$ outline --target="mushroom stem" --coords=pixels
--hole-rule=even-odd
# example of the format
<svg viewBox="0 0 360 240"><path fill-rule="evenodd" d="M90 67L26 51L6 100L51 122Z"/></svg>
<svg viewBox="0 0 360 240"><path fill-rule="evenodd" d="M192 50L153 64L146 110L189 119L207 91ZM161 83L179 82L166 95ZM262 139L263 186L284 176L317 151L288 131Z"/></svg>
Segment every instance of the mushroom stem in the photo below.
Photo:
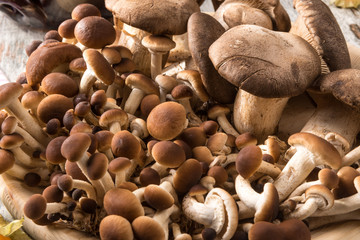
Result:
<svg viewBox="0 0 360 240"><path fill-rule="evenodd" d="M179 212L180 210L174 203L172 206L164 210L158 210L153 217L153 219L159 223L162 227L164 229L165 235L165 240L169 239L168 238L169 232L168 224L169 225L171 219L170 216Z"/></svg>
<svg viewBox="0 0 360 240"><path fill-rule="evenodd" d="M360 220L360 209L353 211L348 213L336 215L332 215L319 217L311 217L306 219L306 221L308 225L310 230L313 230L326 225L333 223L342 222L352 220Z"/></svg>
<svg viewBox="0 0 360 240"><path fill-rule="evenodd" d="M360 118L359 114L354 111L349 107L332 97L329 98L326 98L326 103L319 106L311 117L302 129L301 132L309 132L314 134L327 140L334 145L334 146L339 152L342 157L348 152L355 141L357 133L360 131Z"/></svg>
<svg viewBox="0 0 360 240"><path fill-rule="evenodd" d="M156 52L152 51L149 50L151 54L151 78L154 79L155 79L157 75L161 74L162 68L162 59L163 53Z"/></svg>
<svg viewBox="0 0 360 240"><path fill-rule="evenodd" d="M51 203L47 203L46 206L45 214L57 213L66 211L67 209L67 204L63 203L53 202Z"/></svg>
<svg viewBox="0 0 360 240"><path fill-rule="evenodd" d="M14 147L16 148L9 149L14 155L15 159L20 162L27 167L46 167L46 163L44 161L33 159L28 155L19 147Z"/></svg>
<svg viewBox="0 0 360 240"><path fill-rule="evenodd" d="M48 180L49 178L49 173L48 169L43 168L31 169L26 169L23 167L17 164L14 164L12 168L6 171L5 173L22 181L24 180L25 175L31 172L33 172L37 174L41 177L41 180Z"/></svg>
<svg viewBox="0 0 360 240"><path fill-rule="evenodd" d="M45 150L45 147L31 135L25 130L21 127L17 125L14 132L19 134L20 135L24 138L24 142L28 145L33 149L35 150L35 149L43 151Z"/></svg>
<svg viewBox="0 0 360 240"><path fill-rule="evenodd" d="M357 147L353 149L349 152L343 157L342 166L349 166L351 165L360 159L360 146L357 146Z"/></svg>
<svg viewBox="0 0 360 240"><path fill-rule="evenodd" d="M79 89L79 93L81 93L88 94L93 85L97 79L94 75L90 69L87 69L83 74L81 79Z"/></svg>
<svg viewBox="0 0 360 240"><path fill-rule="evenodd" d="M240 89L237 94L234 104L234 111L233 115L235 128L241 133L250 132L255 135L259 142L263 142L268 136L274 133L279 122L282 113L289 98L290 97L278 98L264 98L256 96L245 91Z"/></svg>
<svg viewBox="0 0 360 240"><path fill-rule="evenodd" d="M143 97L145 96L145 92L137 88L134 88L131 92L131 93L128 98L125 104L124 109L127 113L134 114L139 106Z"/></svg>

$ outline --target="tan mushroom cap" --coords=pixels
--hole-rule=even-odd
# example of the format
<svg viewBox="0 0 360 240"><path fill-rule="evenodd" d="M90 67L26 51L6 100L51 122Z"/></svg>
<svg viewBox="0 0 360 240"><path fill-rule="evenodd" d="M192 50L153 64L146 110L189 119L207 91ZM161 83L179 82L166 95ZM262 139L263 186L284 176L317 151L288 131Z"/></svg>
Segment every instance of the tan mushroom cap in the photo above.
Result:
<svg viewBox="0 0 360 240"><path fill-rule="evenodd" d="M32 111L37 108L39 104L43 99L45 96L44 94L38 91L27 91L21 98L21 102L24 107L24 108L29 109ZM36 112L31 112L34 114L36 114Z"/></svg>
<svg viewBox="0 0 360 240"><path fill-rule="evenodd" d="M45 198L40 194L35 194L31 196L26 202L23 209L24 213L25 216L31 219L35 219L34 220L41 218L44 214L46 209L46 205L47 203Z"/></svg>
<svg viewBox="0 0 360 240"><path fill-rule="evenodd" d="M67 75L63 73L59 73L55 72L54 73L50 73L46 75L43 79L41 83L41 90L45 92L48 95L55 94L59 94L63 95L67 97L74 97L78 92L78 84L72 78Z"/></svg>
<svg viewBox="0 0 360 240"><path fill-rule="evenodd" d="M176 43L171 39L165 36L157 35L148 35L144 37L141 42L143 46L150 50L152 52L167 52L174 48L176 45Z"/></svg>
<svg viewBox="0 0 360 240"><path fill-rule="evenodd" d="M176 171L173 177L173 184L176 191L182 194L188 192L194 185L198 183L202 175L202 167L199 161L195 160L197 159L190 158L183 162L180 166Z"/></svg>
<svg viewBox="0 0 360 240"><path fill-rule="evenodd" d="M150 135L157 139L162 140L169 140L174 138L180 134L187 125L186 113L185 109L181 104L174 102L168 101L170 102L165 102L158 105L153 108L149 114L147 120L147 127Z"/></svg>
<svg viewBox="0 0 360 240"><path fill-rule="evenodd" d="M120 216L116 215L109 215L107 216L101 220L100 224L99 229L100 236L102 240L111 240L115 239L124 240L130 240L134 239L133 233L130 222L126 219Z"/></svg>
<svg viewBox="0 0 360 240"><path fill-rule="evenodd" d="M108 215L117 215L121 216L125 218L131 222L138 217L144 215L144 210L138 198L131 192L125 189L114 188L108 191L107 191L104 197L104 202L103 200L104 207Z"/></svg>
<svg viewBox="0 0 360 240"><path fill-rule="evenodd" d="M0 147L4 149L12 149L20 147L24 142L24 138L20 135L16 133L15 133L8 135L4 135L0 140Z"/></svg>
<svg viewBox="0 0 360 240"><path fill-rule="evenodd" d="M289 137L288 142L291 146L302 146L306 148L311 152L318 158L319 158L333 169L337 169L341 167L342 159L335 147L330 143L324 139L317 136L313 134L304 132L294 134Z"/></svg>
<svg viewBox="0 0 360 240"><path fill-rule="evenodd" d="M223 150L223 148L226 144L228 137L229 136L225 133L221 132L217 132L209 137L207 141L206 145L210 150L212 153L217 152L219 152Z"/></svg>
<svg viewBox="0 0 360 240"><path fill-rule="evenodd" d="M208 110L208 117L211 119L216 120L218 116L223 115L221 114L228 115L226 114L230 113L230 109L226 106L220 105L216 105L212 107Z"/></svg>
<svg viewBox="0 0 360 240"><path fill-rule="evenodd" d="M328 168L322 168L318 173L318 178L321 183L329 189L332 189L337 187L339 183L339 178L335 171L332 170Z"/></svg>
<svg viewBox="0 0 360 240"><path fill-rule="evenodd" d="M87 16L89 17L82 18L76 25L74 30L74 34L77 40L83 45L89 48L99 49L111 44L115 41L116 35L115 29L111 23L105 19L101 17L97 16Z"/></svg>
<svg viewBox="0 0 360 240"><path fill-rule="evenodd" d="M101 127L109 128L110 124L114 122L119 122L122 128L127 125L129 121L128 116L126 112L120 109L111 109L107 111L106 111L100 116L99 123Z"/></svg>
<svg viewBox="0 0 360 240"><path fill-rule="evenodd" d="M0 149L0 174L1 174L12 168L15 163L15 158L12 152L2 149Z"/></svg>
<svg viewBox="0 0 360 240"><path fill-rule="evenodd" d="M166 239L164 230L163 228L158 222L151 218L147 216L141 216L137 218L132 222L132 226L135 237L140 240L164 240Z"/></svg>
<svg viewBox="0 0 360 240"><path fill-rule="evenodd" d="M152 207L160 211L166 209L170 207L174 204L174 199L171 194L164 189L158 186L158 185L151 184L147 186L146 185L144 192L144 198L147 203Z"/></svg>
<svg viewBox="0 0 360 240"><path fill-rule="evenodd" d="M133 73L133 74L128 75L125 80L125 84L130 87L133 88L137 88L142 90L146 95L149 94L154 94L159 95L159 89L155 82L150 78L142 74L137 73Z"/></svg>
<svg viewBox="0 0 360 240"><path fill-rule="evenodd" d="M86 63L87 67L87 69L91 69L97 78L104 82L105 84L109 85L114 82L115 76L115 75L114 71L111 66L107 61L102 54L94 49L86 49L83 53L83 57Z"/></svg>
<svg viewBox="0 0 360 240"><path fill-rule="evenodd" d="M236 169L241 176L245 179L246 179L253 175L259 167L261 165L262 159L262 152L261 150L258 146L250 145L241 149L236 158Z"/></svg>
<svg viewBox="0 0 360 240"><path fill-rule="evenodd" d="M58 32L61 37L64 38L70 39L75 38L74 31L75 27L78 22L77 20L73 19L67 19L60 24L58 28Z"/></svg>
<svg viewBox="0 0 360 240"><path fill-rule="evenodd" d="M355 169L349 166L343 166L337 173L337 175L339 179L338 187L336 187L333 191L335 198L338 199L350 196L357 193L357 191L354 185L354 180L358 175L359 177L360 173Z"/></svg>
<svg viewBox="0 0 360 240"><path fill-rule="evenodd" d="M11 134L15 132L18 123L17 119L13 116L9 116L3 115L5 116L0 116L0 131L4 134ZM3 117L5 118L2 118Z"/></svg>
<svg viewBox="0 0 360 240"><path fill-rule="evenodd" d="M135 71L137 67L135 62L132 60L128 58L122 58L120 62L116 64L113 65L114 70L118 73L121 74L126 73L130 73Z"/></svg>
<svg viewBox="0 0 360 240"><path fill-rule="evenodd" d="M233 103L236 94L236 90L234 86L223 78L214 67L210 59L208 50L212 43L220 37L225 31L221 24L212 17L207 14L198 12L191 15L188 22L188 30L189 48L192 56L201 76L202 82L208 94L217 101L224 104L229 103ZM201 31L198 29L209 29L206 31ZM211 26L210 30L207 26Z"/></svg>
<svg viewBox="0 0 360 240"><path fill-rule="evenodd" d="M161 141L155 144L152 149L151 153L155 161L160 164L168 168L175 168L181 165L185 160L185 153L183 149L178 145L172 142L173 141L168 141L164 140L166 141Z"/></svg>
<svg viewBox="0 0 360 240"><path fill-rule="evenodd" d="M28 82L31 86L35 86L41 82L43 78L55 68L60 65L66 63L70 63L73 59L77 58L82 57L82 52L79 48L74 45L60 42L50 43L36 49L30 56L26 64L26 77Z"/></svg>
<svg viewBox="0 0 360 240"><path fill-rule="evenodd" d="M138 157L140 153L141 147L141 146L139 142L134 135L132 135L129 131L125 130L121 131L120 131L115 134L114 135L112 140L111 147L113 154L117 157L126 157L130 159L133 159Z"/></svg>
<svg viewBox="0 0 360 240"><path fill-rule="evenodd" d="M330 209L334 204L334 196L330 189L323 185L319 185L321 184L317 185L314 185L308 188L305 192L305 199L308 199L312 197L316 197L320 196L324 199L326 203L325 206L320 207L319 209L322 210Z"/></svg>
<svg viewBox="0 0 360 240"><path fill-rule="evenodd" d="M320 73L321 69L320 65L320 60L316 52L309 43L300 37L286 32L277 32L269 30L265 28L253 25L240 25L230 29L226 32L210 46L209 51L210 58L215 67L222 76L236 86L252 94L260 97L269 98L289 97L301 94L306 90Z"/></svg>
<svg viewBox="0 0 360 240"><path fill-rule="evenodd" d="M251 145L255 145L257 144L257 140L255 136L251 133L250 132L246 132L241 134L237 137L236 138L235 143L238 150L239 150L246 146Z"/></svg>
<svg viewBox="0 0 360 240"><path fill-rule="evenodd" d="M196 1L190 0L179 1L175 0L160 0L155 2L148 0L137 1L127 0L120 2L113 0L105 1L106 8L111 11L116 18L129 25L146 31L158 35L166 34L171 35L179 35L185 33L187 30L186 25L188 19L192 13L201 11Z"/></svg>
<svg viewBox="0 0 360 240"><path fill-rule="evenodd" d="M296 0L292 3L299 14L299 18L304 22L311 35L315 48L319 49L321 55L331 71L343 69L351 68L350 57L344 36L336 19L327 5L320 0L310 1Z"/></svg>
<svg viewBox="0 0 360 240"><path fill-rule="evenodd" d="M37 110L37 115L42 122L46 123L50 120L54 118L57 118L61 123L66 112L67 111L74 108L73 104L72 99L60 94L51 94L53 95L49 95L42 100L39 104Z"/></svg>

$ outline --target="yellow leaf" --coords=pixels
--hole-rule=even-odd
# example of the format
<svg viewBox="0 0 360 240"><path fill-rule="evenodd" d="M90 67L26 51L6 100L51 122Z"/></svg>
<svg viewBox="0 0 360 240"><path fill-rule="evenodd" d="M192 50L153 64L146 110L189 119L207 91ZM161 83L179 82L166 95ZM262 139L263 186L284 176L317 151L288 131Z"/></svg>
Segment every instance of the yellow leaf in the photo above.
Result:
<svg viewBox="0 0 360 240"><path fill-rule="evenodd" d="M19 220L15 220L5 225L2 225L0 228L0 235L7 236L9 236L17 230L21 228L24 220L23 218Z"/></svg>

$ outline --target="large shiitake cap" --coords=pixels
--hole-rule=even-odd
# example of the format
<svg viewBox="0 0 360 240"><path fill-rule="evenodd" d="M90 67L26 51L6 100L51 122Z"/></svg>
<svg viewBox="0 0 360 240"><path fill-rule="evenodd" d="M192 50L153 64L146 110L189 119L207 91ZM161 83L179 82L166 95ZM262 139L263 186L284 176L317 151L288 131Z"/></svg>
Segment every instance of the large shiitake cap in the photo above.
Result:
<svg viewBox="0 0 360 240"><path fill-rule="evenodd" d="M324 139L313 134L304 132L294 134L289 137L288 142L291 146L303 146L324 162L329 166L334 169L340 168L342 161L342 159L339 153L333 145Z"/></svg>
<svg viewBox="0 0 360 240"><path fill-rule="evenodd" d="M83 45L89 48L99 49L111 44L115 41L116 35L115 29L111 23L105 19L101 17L95 16L90 16L82 19L77 23L74 30L74 34L77 40Z"/></svg>
<svg viewBox="0 0 360 240"><path fill-rule="evenodd" d="M360 112L360 97L359 93L360 85L360 70L356 69L342 69L344 70L339 70L328 73L330 74L323 75L317 79L315 84L319 86L322 92L330 93L337 99Z"/></svg>
<svg viewBox="0 0 360 240"><path fill-rule="evenodd" d="M185 33L187 30L187 21L192 13L201 11L196 1L190 0L185 0L181 1L175 0L159 0L155 1L149 0L126 0L122 1L112 0L105 1L106 8L112 12L114 16L123 22L131 26L138 28L156 35L161 35L165 34L172 35L179 35Z"/></svg>
<svg viewBox="0 0 360 240"><path fill-rule="evenodd" d="M230 82L240 88L254 95L261 97L268 98L289 97L299 95L305 91L320 73L320 60L316 52L307 41L301 38L292 34L285 32L277 32L269 30L265 28L253 25L241 25L230 29L211 45L209 49L209 56L215 67L222 76Z"/></svg>
<svg viewBox="0 0 360 240"><path fill-rule="evenodd" d="M43 78L55 68L60 65L71 62L73 59L77 58L82 57L82 52L79 48L74 45L60 42L56 42L54 43L50 43L36 49L30 56L26 64L26 77L28 82L31 86L35 86L41 82Z"/></svg>
<svg viewBox="0 0 360 240"><path fill-rule="evenodd" d="M174 102L168 101L170 102L165 102L158 105L153 108L149 115L147 119L147 127L150 135L157 139L162 140L169 140L174 138L180 134L187 125L186 113L185 109L181 104Z"/></svg>
<svg viewBox="0 0 360 240"><path fill-rule="evenodd" d="M312 37L313 44L315 44L315 48L321 49L322 57L329 67L330 71L351 68L350 58L345 38L336 19L327 5L323 1L319 0L308 1L306 0L294 0L293 4L299 14L299 16L306 26Z"/></svg>
<svg viewBox="0 0 360 240"><path fill-rule="evenodd" d="M236 93L235 86L230 83L220 76L210 60L208 50L212 43L220 37L225 31L221 24L208 14L198 12L191 15L188 22L188 32L189 48L194 61L198 68L201 75L201 78L207 92L213 99L221 103L233 103ZM207 31L199 31L199 29L207 29ZM207 27L211 25L211 29Z"/></svg>

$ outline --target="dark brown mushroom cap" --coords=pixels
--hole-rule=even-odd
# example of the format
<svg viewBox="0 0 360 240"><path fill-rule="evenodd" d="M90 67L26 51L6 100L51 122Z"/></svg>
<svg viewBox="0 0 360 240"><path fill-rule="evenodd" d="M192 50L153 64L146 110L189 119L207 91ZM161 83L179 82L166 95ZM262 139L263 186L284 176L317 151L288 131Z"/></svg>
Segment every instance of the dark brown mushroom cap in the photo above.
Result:
<svg viewBox="0 0 360 240"><path fill-rule="evenodd" d="M204 131L203 128L199 127L189 127L185 129L184 130L178 137L186 143L187 143L190 148L193 148L199 146L204 146L206 142L207 139Z"/></svg>
<svg viewBox="0 0 360 240"><path fill-rule="evenodd" d="M154 219L147 216L140 216L133 221L132 224L133 231L136 238L136 239L143 240L164 240L166 239L164 230L162 226L155 220Z"/></svg>
<svg viewBox="0 0 360 240"><path fill-rule="evenodd" d="M186 26L188 19L192 13L201 11L196 1L190 0L176 1L178 0L157 0L159 1L144 0L140 1L126 0L120 2L115 0L105 1L106 8L113 13L114 17L118 18L123 22L129 25L146 31L156 35L179 35L184 33L188 30Z"/></svg>
<svg viewBox="0 0 360 240"><path fill-rule="evenodd" d="M111 44L115 41L116 35L115 29L111 23L105 19L101 17L95 16L89 16L80 20L76 25L74 30L74 34L76 38L80 43L89 48L99 49Z"/></svg>
<svg viewBox="0 0 360 240"><path fill-rule="evenodd" d="M208 50L212 43L220 37L226 30L212 17L207 14L198 12L191 15L188 22L188 32L189 48L195 63L197 66L201 75L201 78L206 90L213 99L221 103L233 103L236 93L235 86L230 83L220 76L210 60ZM202 31L199 29L207 29L206 31ZM208 26L212 26L209 30Z"/></svg>
<svg viewBox="0 0 360 240"><path fill-rule="evenodd" d="M128 58L122 58L120 62L118 63L113 65L114 70L120 74L127 73L135 71L137 67L135 62L132 60Z"/></svg>
<svg viewBox="0 0 360 240"><path fill-rule="evenodd" d="M187 125L186 113L185 109L181 104L174 102L169 101L160 104L154 107L149 114L147 120L147 127L150 135L157 139L162 140L169 140L174 138L180 134Z"/></svg>
<svg viewBox="0 0 360 240"><path fill-rule="evenodd" d="M66 161L65 164L65 168L66 174L70 175L73 179L77 179L85 181L88 181L87 177L83 174L81 170L78 166L76 162Z"/></svg>
<svg viewBox="0 0 360 240"><path fill-rule="evenodd" d="M89 135L86 133L75 133L67 138L63 143L61 147L61 154L69 161L75 162L79 160L88 149L91 143L91 139Z"/></svg>
<svg viewBox="0 0 360 240"><path fill-rule="evenodd" d="M35 219L34 220L41 218L44 214L46 210L46 205L47 203L45 198L40 194L35 194L31 196L26 202L23 209L24 213L25 216L31 219Z"/></svg>
<svg viewBox="0 0 360 240"><path fill-rule="evenodd" d="M50 43L38 48L32 53L27 61L26 66L26 77L28 82L31 86L35 86L40 83L41 83L42 79L56 67L62 64L71 62L73 59L77 58L82 57L82 52L77 46L70 44L59 42Z"/></svg>
<svg viewBox="0 0 360 240"><path fill-rule="evenodd" d="M342 161L342 159L339 153L333 145L324 139L313 134L305 132L301 132L293 134L289 137L288 142L291 146L302 146L306 148L316 156L316 158L320 159L327 165L334 169L340 168Z"/></svg>
<svg viewBox="0 0 360 240"><path fill-rule="evenodd" d="M83 57L86 63L87 67L87 69L91 69L96 77L108 85L112 84L115 78L115 73L111 66L107 61L102 54L94 49L86 49L83 53Z"/></svg>
<svg viewBox="0 0 360 240"><path fill-rule="evenodd" d="M304 92L311 84L320 73L320 60L315 50L302 38L286 32L277 32L253 25L240 25L230 29L211 45L209 49L209 56L215 67L223 77L236 86L254 95L266 98L289 97L298 95Z"/></svg>
<svg viewBox="0 0 360 240"><path fill-rule="evenodd" d="M151 167L147 167L142 169L139 175L139 179L141 184L141 186L145 187L149 185L150 184L154 184L159 185L160 183L160 176L158 172L152 168Z"/></svg>
<svg viewBox="0 0 360 240"><path fill-rule="evenodd" d="M174 143L171 141L160 141L153 146L151 153L155 161L160 164L168 168L175 168L181 165L185 160L185 153L183 149L178 145Z"/></svg>
<svg viewBox="0 0 360 240"><path fill-rule="evenodd" d="M52 39L60 42L62 41L62 37L59 34L57 30L49 30L49 31L45 33L44 38L44 40L47 40Z"/></svg>
<svg viewBox="0 0 360 240"><path fill-rule="evenodd" d="M10 82L12 83L8 83L1 85L0 92L0 108L4 108L5 107L13 101L19 97L22 92L23 88L22 85L16 82Z"/></svg>
<svg viewBox="0 0 360 240"><path fill-rule="evenodd" d="M45 154L46 156L46 160L51 163L54 164L64 163L66 160L67 159L63 157L61 153L61 146L64 141L65 141L66 137L64 136L60 136L55 138L50 141L46 148Z"/></svg>
<svg viewBox="0 0 360 240"><path fill-rule="evenodd" d="M189 99L189 100L193 97L193 93L192 89L188 86L184 84L179 84L173 88L171 92L171 96L176 100L182 100Z"/></svg>
<svg viewBox="0 0 360 240"><path fill-rule="evenodd" d="M112 140L111 147L113 154L117 157L126 157L130 159L133 159L138 157L140 153L141 147L140 143L139 142L134 135L132 135L129 131L125 130L117 132L114 136Z"/></svg>
<svg viewBox="0 0 360 240"><path fill-rule="evenodd" d="M358 112L360 112L360 96L358 90L360 87L360 70L356 69L342 69L344 70L339 70L331 72L328 74L320 76L316 81L315 85L319 86L321 91L327 93L331 93L335 98L356 110Z"/></svg>
<svg viewBox="0 0 360 240"><path fill-rule="evenodd" d="M257 146L253 145L249 145L241 149L238 154L236 158L236 169L241 176L245 179L249 178L252 174L256 172L262 161L262 153L261 149Z"/></svg>
<svg viewBox="0 0 360 240"><path fill-rule="evenodd" d="M46 187L42 193L43 197L45 198L47 203L60 202L63 200L64 193L63 192L57 185L51 185L47 187Z"/></svg>
<svg viewBox="0 0 360 240"><path fill-rule="evenodd" d="M215 180L216 185L220 185L220 186L226 182L228 178L228 176L227 171L223 168L225 167L219 166L214 166L208 169L207 176L210 176L214 178Z"/></svg>
<svg viewBox="0 0 360 240"><path fill-rule="evenodd" d="M100 223L99 230L100 236L102 240L112 240L117 239L126 240L130 240L134 239L133 233L130 222L126 219L120 216L116 215L109 215L102 219Z"/></svg>
<svg viewBox="0 0 360 240"><path fill-rule="evenodd" d="M67 192L71 191L73 188L73 179L70 175L66 174L63 174L57 178L57 185L62 191Z"/></svg>
<svg viewBox="0 0 360 240"><path fill-rule="evenodd" d="M74 32L75 27L78 22L77 20L73 19L67 19L60 24L58 28L58 32L61 37L64 38L70 39L75 37Z"/></svg>
<svg viewBox="0 0 360 240"><path fill-rule="evenodd" d="M67 97L74 97L78 92L78 84L72 78L67 75L63 73L54 72L46 75L43 79L41 83L41 89L48 95L55 94L59 94L63 95Z"/></svg>
<svg viewBox="0 0 360 240"><path fill-rule="evenodd" d="M87 3L77 5L72 11L71 14L72 19L79 21L83 18L90 16L101 16L101 13L99 9L95 6L91 4Z"/></svg>
<svg viewBox="0 0 360 240"><path fill-rule="evenodd" d="M358 175L359 177L360 173L355 169L349 166L345 166L338 170L337 175L339 180L338 185L333 191L335 198L338 199L346 197L348 197L357 193L357 191L354 185L354 180Z"/></svg>
<svg viewBox="0 0 360 240"><path fill-rule="evenodd" d="M105 154L96 152L98 153L96 153L92 154L89 158L87 162L87 173L90 179L93 180L98 180L104 176L107 171L108 167L108 159Z"/></svg>
<svg viewBox="0 0 360 240"><path fill-rule="evenodd" d="M144 192L144 198L147 203L152 207L158 210L162 210L166 209L170 207L174 204L174 199L171 194L164 189L158 186L158 185L151 184L147 186L146 185Z"/></svg>
<svg viewBox="0 0 360 240"><path fill-rule="evenodd" d="M277 190L273 184L271 183L267 183L264 185L264 189L257 202L256 205L258 209L255 214L254 219L255 222L262 221L266 221L271 222L277 217L279 208L279 196Z"/></svg>
<svg viewBox="0 0 360 240"><path fill-rule="evenodd" d="M15 163L15 158L12 152L2 149L0 149L0 174L1 174L12 168Z"/></svg>
<svg viewBox="0 0 360 240"><path fill-rule="evenodd" d="M50 120L54 118L58 119L61 123L63 120L63 118L66 112L67 111L74 108L73 104L72 99L60 94L51 94L53 95L49 95L42 100L39 104L37 110L37 115L42 122L46 123Z"/></svg>
<svg viewBox="0 0 360 240"><path fill-rule="evenodd" d="M131 222L138 217L144 215L144 210L138 198L130 191L125 189L114 188L106 192L105 196L103 201L104 207L108 215L113 215L112 214L121 216L125 218Z"/></svg>
<svg viewBox="0 0 360 240"><path fill-rule="evenodd" d="M285 239L300 240L309 240L311 239L311 235L310 230L304 222L298 219L289 219L280 223L278 226L281 230Z"/></svg>
<svg viewBox="0 0 360 240"><path fill-rule="evenodd" d="M111 142L114 135L113 133L107 130L104 130L97 132L94 134L96 139L97 139L98 143L98 150L101 152L105 151L111 147Z"/></svg>
<svg viewBox="0 0 360 240"><path fill-rule="evenodd" d="M200 162L195 159L190 158L183 162L180 166L176 171L173 178L173 184L176 191L180 193L185 193L189 191L200 179L202 175L202 167L200 163Z"/></svg>
<svg viewBox="0 0 360 240"><path fill-rule="evenodd" d="M293 4L300 16L303 20L313 39L315 44L322 50L322 57L329 67L330 71L351 68L350 58L345 38L336 19L327 5L323 1L319 0L310 1L302 0L294 0Z"/></svg>

